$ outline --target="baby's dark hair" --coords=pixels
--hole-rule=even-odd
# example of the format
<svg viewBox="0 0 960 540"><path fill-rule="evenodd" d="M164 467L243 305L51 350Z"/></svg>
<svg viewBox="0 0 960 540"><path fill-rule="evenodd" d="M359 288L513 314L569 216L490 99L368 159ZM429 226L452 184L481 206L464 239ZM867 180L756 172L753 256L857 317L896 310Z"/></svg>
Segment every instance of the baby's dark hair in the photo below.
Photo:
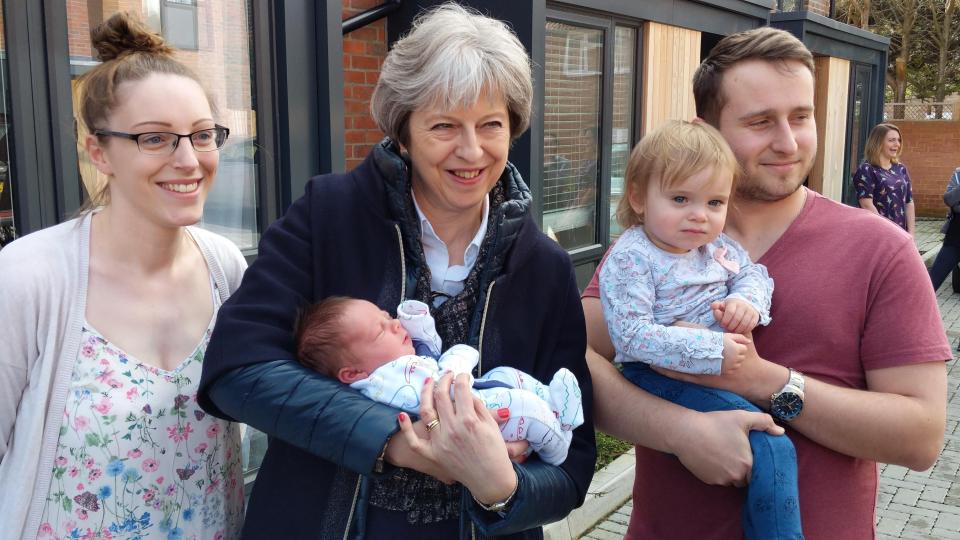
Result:
<svg viewBox="0 0 960 540"><path fill-rule="evenodd" d="M304 309L297 318L295 334L297 357L302 364L332 378L336 378L338 369L349 360L349 354L343 339L342 318L348 304L355 299L341 296L331 296Z"/></svg>

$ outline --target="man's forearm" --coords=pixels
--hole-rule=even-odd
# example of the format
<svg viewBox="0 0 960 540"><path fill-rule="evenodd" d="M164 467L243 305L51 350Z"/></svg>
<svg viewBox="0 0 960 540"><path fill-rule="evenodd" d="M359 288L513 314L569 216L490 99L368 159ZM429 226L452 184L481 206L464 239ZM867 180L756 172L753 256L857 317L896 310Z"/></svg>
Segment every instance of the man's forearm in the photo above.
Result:
<svg viewBox="0 0 960 540"><path fill-rule="evenodd" d="M846 455L905 466L915 470L925 470L934 464L942 445L945 423L946 389L946 373L942 362L928 363L874 371L867 374L869 391L839 387L807 377L803 413L791 423L793 427L815 442Z"/></svg>
<svg viewBox="0 0 960 540"><path fill-rule="evenodd" d="M692 411L653 396L626 380L615 366L588 347L586 356L594 387L600 390L594 393L594 422L599 430L630 443L665 452L671 452L669 441L674 434L672 430L682 424L684 416L692 413Z"/></svg>
<svg viewBox="0 0 960 540"><path fill-rule="evenodd" d="M918 470L927 469L935 460L942 444L945 421L946 391L946 370L941 361L867 371L867 390L839 387L807 376L803 412L789 424L808 438L837 452L855 457L906 466ZM739 378L707 377L697 381L702 384L721 387L743 395L764 409L768 409L771 395L781 389L787 378L785 367L760 359L750 370Z"/></svg>

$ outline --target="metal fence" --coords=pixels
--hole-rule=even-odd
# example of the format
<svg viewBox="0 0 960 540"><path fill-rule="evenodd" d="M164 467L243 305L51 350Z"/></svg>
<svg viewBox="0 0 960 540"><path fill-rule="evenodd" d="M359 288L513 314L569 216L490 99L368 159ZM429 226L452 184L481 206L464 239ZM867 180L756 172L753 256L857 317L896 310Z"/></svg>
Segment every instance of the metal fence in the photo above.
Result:
<svg viewBox="0 0 960 540"><path fill-rule="evenodd" d="M927 120L936 121L960 119L957 115L960 111L957 103L886 103L884 106L883 121L908 120Z"/></svg>

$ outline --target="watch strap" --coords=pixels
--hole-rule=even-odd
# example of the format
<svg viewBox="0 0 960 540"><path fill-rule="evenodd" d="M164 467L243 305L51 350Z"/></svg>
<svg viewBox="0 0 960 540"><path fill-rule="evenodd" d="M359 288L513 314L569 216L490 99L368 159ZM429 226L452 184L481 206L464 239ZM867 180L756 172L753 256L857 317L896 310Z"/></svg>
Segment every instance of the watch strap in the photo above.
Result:
<svg viewBox="0 0 960 540"><path fill-rule="evenodd" d="M475 503L483 509L490 512L506 512L506 511L516 494L519 487L519 475L516 484L513 490L505 499L489 504L485 504L477 499L476 497L471 494Z"/></svg>

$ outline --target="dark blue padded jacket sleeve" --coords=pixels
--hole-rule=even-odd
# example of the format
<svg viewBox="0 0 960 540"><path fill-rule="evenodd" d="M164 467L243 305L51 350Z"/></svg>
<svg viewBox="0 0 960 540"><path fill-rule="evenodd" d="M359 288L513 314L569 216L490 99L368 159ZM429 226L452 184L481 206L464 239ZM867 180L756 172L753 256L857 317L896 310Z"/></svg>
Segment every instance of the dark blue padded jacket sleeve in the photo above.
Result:
<svg viewBox="0 0 960 540"><path fill-rule="evenodd" d="M208 395L228 417L242 418L245 423L263 432L282 439L319 457L362 474L370 474L387 438L397 430L396 410L373 401L337 381L320 376L297 363L288 361L273 361L240 368L226 374L213 384Z"/></svg>

